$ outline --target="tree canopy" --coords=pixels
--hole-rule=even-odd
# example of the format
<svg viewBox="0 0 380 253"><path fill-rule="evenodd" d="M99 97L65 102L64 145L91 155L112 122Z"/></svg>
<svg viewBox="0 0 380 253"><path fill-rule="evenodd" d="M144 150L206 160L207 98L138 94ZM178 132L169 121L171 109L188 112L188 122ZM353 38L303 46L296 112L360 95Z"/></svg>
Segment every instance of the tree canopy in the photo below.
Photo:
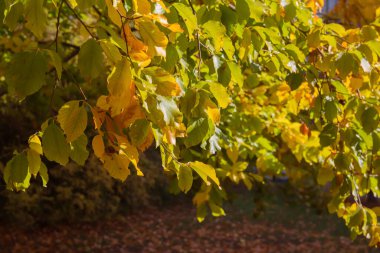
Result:
<svg viewBox="0 0 380 253"><path fill-rule="evenodd" d="M49 181L46 160L65 165L71 160L81 165L85 164L90 151L96 155L113 178L124 181L130 174L144 175L139 168L139 155L153 144L160 150L164 172L170 180L173 192L187 192L193 187L197 187L193 201L197 208L197 217L200 222L210 213L214 216L224 216L223 201L229 197L223 186L226 181L243 184L249 189L264 182L265 177L285 174L293 184L301 186L311 180L326 186L332 195L328 210L344 219L353 236L365 235L373 247L380 244L379 207L369 208L362 203L362 197L370 192L379 195L380 155L380 130L379 126L380 98L379 76L380 38L380 12L376 11L376 19L359 28L347 28L337 23L324 23L317 13L324 0L206 0L172 1L150 0L6 0L0 2L0 47L1 51L0 82L7 87L8 94L22 103L36 99L47 99L52 112L42 124L40 130L25 140L25 150L19 150L5 166L3 178L10 190L26 190L35 176L41 177L44 185Z"/></svg>

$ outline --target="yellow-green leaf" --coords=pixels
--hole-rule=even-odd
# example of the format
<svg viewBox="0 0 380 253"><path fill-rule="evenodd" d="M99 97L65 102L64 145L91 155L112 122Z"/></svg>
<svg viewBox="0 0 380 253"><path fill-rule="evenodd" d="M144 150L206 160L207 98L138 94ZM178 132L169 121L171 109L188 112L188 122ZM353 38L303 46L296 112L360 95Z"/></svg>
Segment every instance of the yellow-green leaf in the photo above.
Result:
<svg viewBox="0 0 380 253"><path fill-rule="evenodd" d="M62 130L56 125L52 122L45 130L42 137L42 145L45 156L48 160L56 162L64 166L68 163L69 159L70 147L65 138Z"/></svg>
<svg viewBox="0 0 380 253"><path fill-rule="evenodd" d="M43 7L44 1L45 0L27 0L25 6L25 12L26 26L37 38L42 39L47 23L47 15Z"/></svg>
<svg viewBox="0 0 380 253"><path fill-rule="evenodd" d="M209 180L209 179L213 181L215 184L219 186L220 184L219 180L216 175L215 169L211 166L198 161L194 161L196 162L192 162L188 163L191 168L196 172L198 173L198 174L206 184L210 184L211 183Z"/></svg>
<svg viewBox="0 0 380 253"><path fill-rule="evenodd" d="M87 126L87 113L84 107L79 105L79 101L70 101L62 106L58 113L58 117L57 118L60 125L66 135L68 142L72 142L82 135Z"/></svg>

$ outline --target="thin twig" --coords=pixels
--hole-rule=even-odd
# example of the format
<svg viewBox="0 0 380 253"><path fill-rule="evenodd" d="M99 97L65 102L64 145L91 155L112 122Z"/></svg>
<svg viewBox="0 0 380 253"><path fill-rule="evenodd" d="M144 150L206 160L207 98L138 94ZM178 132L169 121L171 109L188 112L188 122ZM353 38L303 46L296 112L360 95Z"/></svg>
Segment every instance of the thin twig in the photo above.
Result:
<svg viewBox="0 0 380 253"><path fill-rule="evenodd" d="M124 24L125 26L123 19L124 18L121 13L120 13L118 9L117 11L118 13L120 18L122 29L123 35L125 42L127 56L131 63L132 63L132 60L129 53L128 42L125 29Z"/></svg>
<svg viewBox="0 0 380 253"><path fill-rule="evenodd" d="M199 60L197 68L198 79L202 78L201 77L201 72L200 72L202 60L201 45L199 32L198 27L196 33L196 38L198 46L198 58ZM196 15L196 12L193 5L192 6L191 0L188 0L188 2L193 13L193 15L197 16Z"/></svg>
<svg viewBox="0 0 380 253"><path fill-rule="evenodd" d="M95 35L89 30L89 28L80 17L76 12L70 5L67 1L68 0L63 0L68 7L72 12L74 15L83 26L93 39L97 39Z"/></svg>
<svg viewBox="0 0 380 253"><path fill-rule="evenodd" d="M58 40L60 24L60 19L63 3L64 1L62 0L59 7L57 17L56 27L55 42L55 49L57 53L58 51Z"/></svg>

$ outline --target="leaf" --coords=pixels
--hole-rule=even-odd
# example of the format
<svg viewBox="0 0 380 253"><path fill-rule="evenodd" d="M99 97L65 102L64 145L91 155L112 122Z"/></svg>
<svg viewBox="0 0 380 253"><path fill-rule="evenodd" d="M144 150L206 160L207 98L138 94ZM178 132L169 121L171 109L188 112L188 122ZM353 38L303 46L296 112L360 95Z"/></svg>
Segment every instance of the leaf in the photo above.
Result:
<svg viewBox="0 0 380 253"><path fill-rule="evenodd" d="M70 146L71 150L70 151L70 158L78 164L78 165L83 166L84 166L87 159L89 155L89 153L87 149L87 146L88 140L86 135L81 135L81 136L71 143Z"/></svg>
<svg viewBox="0 0 380 253"><path fill-rule="evenodd" d="M126 155L114 154L113 153L112 157L108 156L105 157L104 167L110 175L113 178L121 180L122 182L125 181L130 174L130 171L128 167L129 167L130 161Z"/></svg>
<svg viewBox="0 0 380 253"><path fill-rule="evenodd" d="M196 162L191 162L187 164L194 170L194 171L198 173L198 174L206 184L210 185L210 181L208 179L212 180L215 184L219 186L220 184L219 180L216 176L216 173L214 168L209 165L203 163L198 161L194 161Z"/></svg>
<svg viewBox="0 0 380 253"><path fill-rule="evenodd" d="M343 78L344 78L351 72L355 70L355 59L351 54L347 53L343 53L338 59L335 64L339 72L339 76Z"/></svg>
<svg viewBox="0 0 380 253"><path fill-rule="evenodd" d="M379 123L380 120L378 111L373 107L370 107L364 111L361 116L361 123L363 127L363 128L367 133L371 133L372 132L378 127Z"/></svg>
<svg viewBox="0 0 380 253"><path fill-rule="evenodd" d="M50 63L55 67L58 79L61 80L62 76L62 61L60 57L56 52L51 50L47 50L48 53L50 58Z"/></svg>
<svg viewBox="0 0 380 253"><path fill-rule="evenodd" d="M14 30L18 24L21 16L23 15L24 7L24 6L21 1L17 1L12 4L9 9L5 16L4 20L0 20L2 21L8 26L10 30Z"/></svg>
<svg viewBox="0 0 380 253"><path fill-rule="evenodd" d="M126 57L123 57L115 66L107 79L108 83L107 87L110 94L116 96L125 96L125 100L130 100L133 95L134 95L132 92L133 88L131 68L130 64Z"/></svg>
<svg viewBox="0 0 380 253"><path fill-rule="evenodd" d="M231 99L228 93L226 88L222 85L218 83L211 83L209 84L210 90L217 101L219 106L222 108L225 108L231 103Z"/></svg>
<svg viewBox="0 0 380 253"><path fill-rule="evenodd" d="M43 7L44 1L45 0L26 0L25 7L25 12L26 26L37 38L42 39L47 23L47 16Z"/></svg>
<svg viewBox="0 0 380 253"><path fill-rule="evenodd" d="M208 35L208 37L212 39L215 51L218 52L220 51L223 46L223 43L226 31L225 27L218 21L211 20L203 24L202 23L202 27L207 35Z"/></svg>
<svg viewBox="0 0 380 253"><path fill-rule="evenodd" d="M40 139L37 135L33 135L29 138L28 142L29 146L30 149L34 151L38 154L41 155L43 154L43 152Z"/></svg>
<svg viewBox="0 0 380 253"><path fill-rule="evenodd" d="M173 5L174 7L178 12L181 17L185 23L188 33L189 39L192 40L194 39L194 32L197 28L197 19L195 15L193 13L190 7L187 6L181 3L174 3Z"/></svg>
<svg viewBox="0 0 380 253"><path fill-rule="evenodd" d="M49 177L46 165L43 163L41 163L41 168L40 166L39 174L42 180L43 186L43 187L47 187L47 184L49 180Z"/></svg>
<svg viewBox="0 0 380 253"><path fill-rule="evenodd" d="M333 124L329 124L325 126L321 132L319 138L320 136L320 145L323 147L328 146L332 144L336 141L338 132L338 128Z"/></svg>
<svg viewBox="0 0 380 253"><path fill-rule="evenodd" d="M43 53L39 51L33 52L23 51L25 52L18 53L14 55L5 74L6 80L10 94L19 96L22 99L38 91L45 83L45 74L48 70L48 66L46 57Z"/></svg>
<svg viewBox="0 0 380 253"><path fill-rule="evenodd" d="M181 165L179 168L178 177L178 185L181 190L182 191L186 193L191 189L193 181L193 177L191 168L190 167Z"/></svg>
<svg viewBox="0 0 380 253"><path fill-rule="evenodd" d="M78 58L78 67L83 77L87 78L88 79L92 79L96 78L103 72L104 66L103 58L102 49L98 42L93 39L89 39L81 46Z"/></svg>
<svg viewBox="0 0 380 253"><path fill-rule="evenodd" d="M43 133L42 140L42 145L45 156L48 160L56 162L64 166L68 163L69 159L70 147L65 138L63 132L59 127L52 123L47 127Z"/></svg>
<svg viewBox="0 0 380 253"><path fill-rule="evenodd" d="M105 154L105 147L103 139L101 135L97 135L93 138L92 143L92 145L94 153L99 159L103 159L103 158Z"/></svg>
<svg viewBox="0 0 380 253"><path fill-rule="evenodd" d="M19 190L23 190L29 187L30 181L31 176L28 170L28 161L26 155L22 153L18 154L11 159L7 164L4 170L4 180L7 184L7 188Z"/></svg>
<svg viewBox="0 0 380 253"><path fill-rule="evenodd" d="M322 185L322 186L327 184L327 183L332 181L334 179L335 175L335 174L332 167L326 166L322 166L319 170L317 180L318 184Z"/></svg>
<svg viewBox="0 0 380 253"><path fill-rule="evenodd" d="M139 22L139 31L143 40L148 47L148 55L152 56L157 55L166 56L162 54L161 54L159 50L156 48L166 48L167 44L168 44L168 40L165 34L162 32L160 30L155 24L150 21L146 20Z"/></svg>
<svg viewBox="0 0 380 253"><path fill-rule="evenodd" d="M191 123L187 130L187 138L185 139L185 143L186 147L189 147L194 146L201 143L207 135L209 131L209 123L208 119L204 118L201 118Z"/></svg>
<svg viewBox="0 0 380 253"><path fill-rule="evenodd" d="M123 16L127 16L126 13L126 11L123 5L122 1L110 0L105 0L106 6L107 4L108 16L111 21L119 27L121 27L122 24L121 19L119 13Z"/></svg>
<svg viewBox="0 0 380 253"><path fill-rule="evenodd" d="M351 159L349 158L347 154L342 153L338 153L334 160L335 167L339 170L342 171L347 171L350 167L351 163Z"/></svg>
<svg viewBox="0 0 380 253"><path fill-rule="evenodd" d="M244 76L242 75L241 68L238 64L234 63L235 62L228 61L227 64L229 68L231 75L231 81L237 83L240 88L243 87L244 80Z"/></svg>
<svg viewBox="0 0 380 253"><path fill-rule="evenodd" d="M171 125L175 123L177 118L182 117L182 115L178 108L177 104L171 99L161 96L157 96L158 100L158 102L157 109L161 111L163 115L163 118L165 122L167 125Z"/></svg>
<svg viewBox="0 0 380 253"><path fill-rule="evenodd" d="M80 101L70 101L61 107L58 113L57 119L61 127L66 135L68 142L72 142L82 135L87 126L87 113L84 107L79 105Z"/></svg>
<svg viewBox="0 0 380 253"><path fill-rule="evenodd" d="M335 101L326 100L324 107L325 117L328 122L332 122L337 118L338 112L338 107Z"/></svg>
<svg viewBox="0 0 380 253"><path fill-rule="evenodd" d="M170 97L171 96L177 96L181 93L181 89L179 85L173 75L172 75L165 70L161 68L157 67L148 67L150 68L145 68L143 71L144 74L147 75L150 82L151 83L157 86L156 91L157 94Z"/></svg>
<svg viewBox="0 0 380 253"><path fill-rule="evenodd" d="M132 145L137 146L139 146L143 144L147 137L150 129L151 129L150 126L149 122L145 119L138 119L131 125L129 130L128 135L131 141Z"/></svg>
<svg viewBox="0 0 380 253"><path fill-rule="evenodd" d="M33 150L32 149L28 149L27 154L28 165L28 169L31 174L35 176L37 175L40 169L41 165L41 158L39 154Z"/></svg>

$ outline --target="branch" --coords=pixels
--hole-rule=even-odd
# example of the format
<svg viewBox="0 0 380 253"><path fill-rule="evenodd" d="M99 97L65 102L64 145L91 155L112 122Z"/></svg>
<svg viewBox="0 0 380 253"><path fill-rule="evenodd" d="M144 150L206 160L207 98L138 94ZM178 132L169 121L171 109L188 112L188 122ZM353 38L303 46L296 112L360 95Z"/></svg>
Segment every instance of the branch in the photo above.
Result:
<svg viewBox="0 0 380 253"><path fill-rule="evenodd" d="M201 73L200 71L202 60L201 45L199 33L199 28L197 28L196 35L197 42L198 46L198 56L199 60L197 68L198 79L202 78L201 77ZM188 2L194 15L196 16L196 12L193 5L192 6L191 0L188 0Z"/></svg>
<svg viewBox="0 0 380 253"><path fill-rule="evenodd" d="M59 33L60 23L60 19L63 3L64 1L62 0L59 7L57 17L56 28L55 41L55 45L56 49L55 47L56 52L58 52L58 39Z"/></svg>
<svg viewBox="0 0 380 253"><path fill-rule="evenodd" d="M89 33L92 38L96 40L97 38L90 30L89 28L80 17L76 12L70 5L67 1L68 0L63 0L68 7L73 13L74 15L78 20L84 27L88 33Z"/></svg>
<svg viewBox="0 0 380 253"><path fill-rule="evenodd" d="M124 17L123 16L119 11L118 9L117 12L120 18L122 29L123 35L125 42L127 56L132 64L132 60L129 53L128 42L125 29L124 24L125 26L123 19L124 18L126 19L126 17Z"/></svg>

